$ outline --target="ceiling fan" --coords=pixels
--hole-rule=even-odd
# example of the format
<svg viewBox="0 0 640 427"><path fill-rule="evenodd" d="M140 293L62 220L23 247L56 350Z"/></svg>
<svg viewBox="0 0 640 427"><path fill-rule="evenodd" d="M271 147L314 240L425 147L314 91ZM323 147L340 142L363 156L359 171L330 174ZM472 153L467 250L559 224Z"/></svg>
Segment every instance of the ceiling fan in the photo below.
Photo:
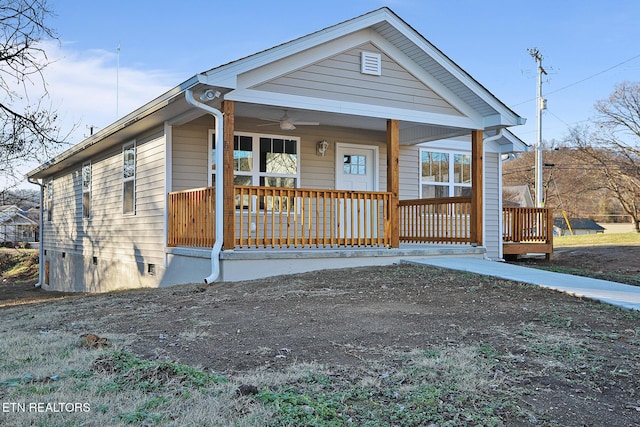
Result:
<svg viewBox="0 0 640 427"><path fill-rule="evenodd" d="M260 124L256 126L266 126L279 125L281 130L292 130L296 129L296 125L308 125L315 126L319 125L319 122L310 122L296 121L290 118L287 113L287 110L284 110L284 114L279 120L265 119L260 119L267 121L273 122L275 123Z"/></svg>

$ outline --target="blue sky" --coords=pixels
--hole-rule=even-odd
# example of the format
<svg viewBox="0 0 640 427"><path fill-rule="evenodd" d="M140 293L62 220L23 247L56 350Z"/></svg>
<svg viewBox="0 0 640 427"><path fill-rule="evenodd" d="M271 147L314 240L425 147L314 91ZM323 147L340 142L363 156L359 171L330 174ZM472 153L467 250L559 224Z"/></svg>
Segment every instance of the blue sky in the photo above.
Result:
<svg viewBox="0 0 640 427"><path fill-rule="evenodd" d="M391 9L507 105L528 120L527 125L511 129L526 142L533 145L536 137L536 64L526 50L536 46L544 56L544 65L549 73L543 86L549 106L543 117L543 139L562 139L570 126L586 123L593 114L593 103L611 94L616 83L640 80L640 3L636 0L585 1L563 0L550 1L454 0L447 1L423 0L327 0L312 2L281 0L276 2L240 0L232 1L210 0L156 1L114 0L97 2L82 0L48 0L55 15L48 23L58 34L61 44L50 46L49 58L57 61L46 74L54 107L60 112L66 125L79 124L72 141L77 142L89 133L85 126L103 127L194 75L213 67L271 47L384 6Z"/></svg>

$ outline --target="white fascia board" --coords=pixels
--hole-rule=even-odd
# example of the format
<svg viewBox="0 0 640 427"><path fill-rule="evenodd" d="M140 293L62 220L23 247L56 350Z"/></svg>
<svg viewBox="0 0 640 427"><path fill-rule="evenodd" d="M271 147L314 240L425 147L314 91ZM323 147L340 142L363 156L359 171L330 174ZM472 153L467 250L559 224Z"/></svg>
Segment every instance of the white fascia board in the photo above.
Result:
<svg viewBox="0 0 640 427"><path fill-rule="evenodd" d="M443 150L460 151L471 152L471 141L469 137L468 140L459 139L455 139L442 139L418 144L421 148L436 149Z"/></svg>
<svg viewBox="0 0 640 427"><path fill-rule="evenodd" d="M518 115L509 109L485 88L476 81L451 60L431 44L421 35L411 28L397 17L389 15L387 21L392 25L412 42L442 65L445 69L487 103L502 116L509 117L510 125L522 124Z"/></svg>
<svg viewBox="0 0 640 427"><path fill-rule="evenodd" d="M526 152L530 151L530 146L525 143L514 135L509 132L505 132L503 138L500 139L501 147L500 153L507 153ZM506 143L501 143L506 140Z"/></svg>
<svg viewBox="0 0 640 427"><path fill-rule="evenodd" d="M485 117L482 122L485 128L486 129L499 127L510 126L516 126L525 124L526 119L518 116L512 116L514 115L506 116L500 113Z"/></svg>
<svg viewBox="0 0 640 427"><path fill-rule="evenodd" d="M242 74L270 64L301 52L305 51L354 33L388 19L391 15L380 9L374 13L368 14L344 23L333 26L258 53L208 71L202 74L201 82L209 85L226 87L233 89L237 88L237 77Z"/></svg>
<svg viewBox="0 0 640 427"><path fill-rule="evenodd" d="M372 31L362 30L333 40L329 43L325 43L319 46L315 46L264 66L258 69L250 70L238 76L238 80L237 89L245 89L271 80L304 67L309 66L317 62L334 56L368 42L371 40Z"/></svg>
<svg viewBox="0 0 640 427"><path fill-rule="evenodd" d="M292 95L246 89L239 89L230 92L224 96L226 100L259 104L263 104L292 109L298 108L302 109L353 115L386 119L394 119L424 124L471 129L477 129L477 123L468 117L447 115L366 104L325 99L304 97L296 95Z"/></svg>
<svg viewBox="0 0 640 427"><path fill-rule="evenodd" d="M512 133L506 129L502 129L502 136L498 139L489 141L485 146L487 147L487 151L492 152L504 154L504 153L525 152L529 150L529 146Z"/></svg>

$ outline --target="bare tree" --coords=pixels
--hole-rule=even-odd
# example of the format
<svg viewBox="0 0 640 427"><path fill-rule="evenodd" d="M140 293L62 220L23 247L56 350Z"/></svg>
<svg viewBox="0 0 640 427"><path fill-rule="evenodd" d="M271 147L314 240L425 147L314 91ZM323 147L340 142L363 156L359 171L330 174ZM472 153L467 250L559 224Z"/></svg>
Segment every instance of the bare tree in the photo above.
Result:
<svg viewBox="0 0 640 427"><path fill-rule="evenodd" d="M580 153L579 160L583 164L591 167L594 174L598 177L601 187L610 191L633 221L637 232L640 232L640 84L626 82L616 86L615 90L608 99L597 102L595 108L598 115L596 119L597 130L593 131L586 129L573 129L570 137L573 143L577 146Z"/></svg>
<svg viewBox="0 0 640 427"><path fill-rule="evenodd" d="M594 166L585 164L576 160L580 154L572 142L570 146L565 143L553 143L553 149L544 149L543 188L543 194L546 207L554 210L554 215L559 217L564 210L570 217L588 217L593 219L600 218L597 214L620 213L616 211L617 204L603 203L603 199L609 203L611 199L610 192L602 188L600 178L596 178L593 173ZM534 152L520 154L517 158L504 163L503 182L504 186L519 185L528 185L531 192L534 193ZM601 210L605 207L609 209L606 213Z"/></svg>
<svg viewBox="0 0 640 427"><path fill-rule="evenodd" d="M49 63L41 42L57 38L53 30L46 26L45 21L51 13L47 5L47 0L0 0L0 173L13 176L18 166L30 161L42 161L50 156L49 150L60 142L59 129L56 124L57 114L47 107L48 94L42 71Z"/></svg>

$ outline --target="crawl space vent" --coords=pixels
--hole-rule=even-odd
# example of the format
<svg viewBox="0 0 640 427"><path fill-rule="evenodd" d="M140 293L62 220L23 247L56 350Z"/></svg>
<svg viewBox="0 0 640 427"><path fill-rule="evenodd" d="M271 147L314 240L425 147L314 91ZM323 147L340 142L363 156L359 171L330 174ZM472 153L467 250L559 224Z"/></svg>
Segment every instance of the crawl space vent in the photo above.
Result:
<svg viewBox="0 0 640 427"><path fill-rule="evenodd" d="M376 75L381 76L381 55L377 53L367 52L363 51L361 54L361 73L363 74Z"/></svg>

